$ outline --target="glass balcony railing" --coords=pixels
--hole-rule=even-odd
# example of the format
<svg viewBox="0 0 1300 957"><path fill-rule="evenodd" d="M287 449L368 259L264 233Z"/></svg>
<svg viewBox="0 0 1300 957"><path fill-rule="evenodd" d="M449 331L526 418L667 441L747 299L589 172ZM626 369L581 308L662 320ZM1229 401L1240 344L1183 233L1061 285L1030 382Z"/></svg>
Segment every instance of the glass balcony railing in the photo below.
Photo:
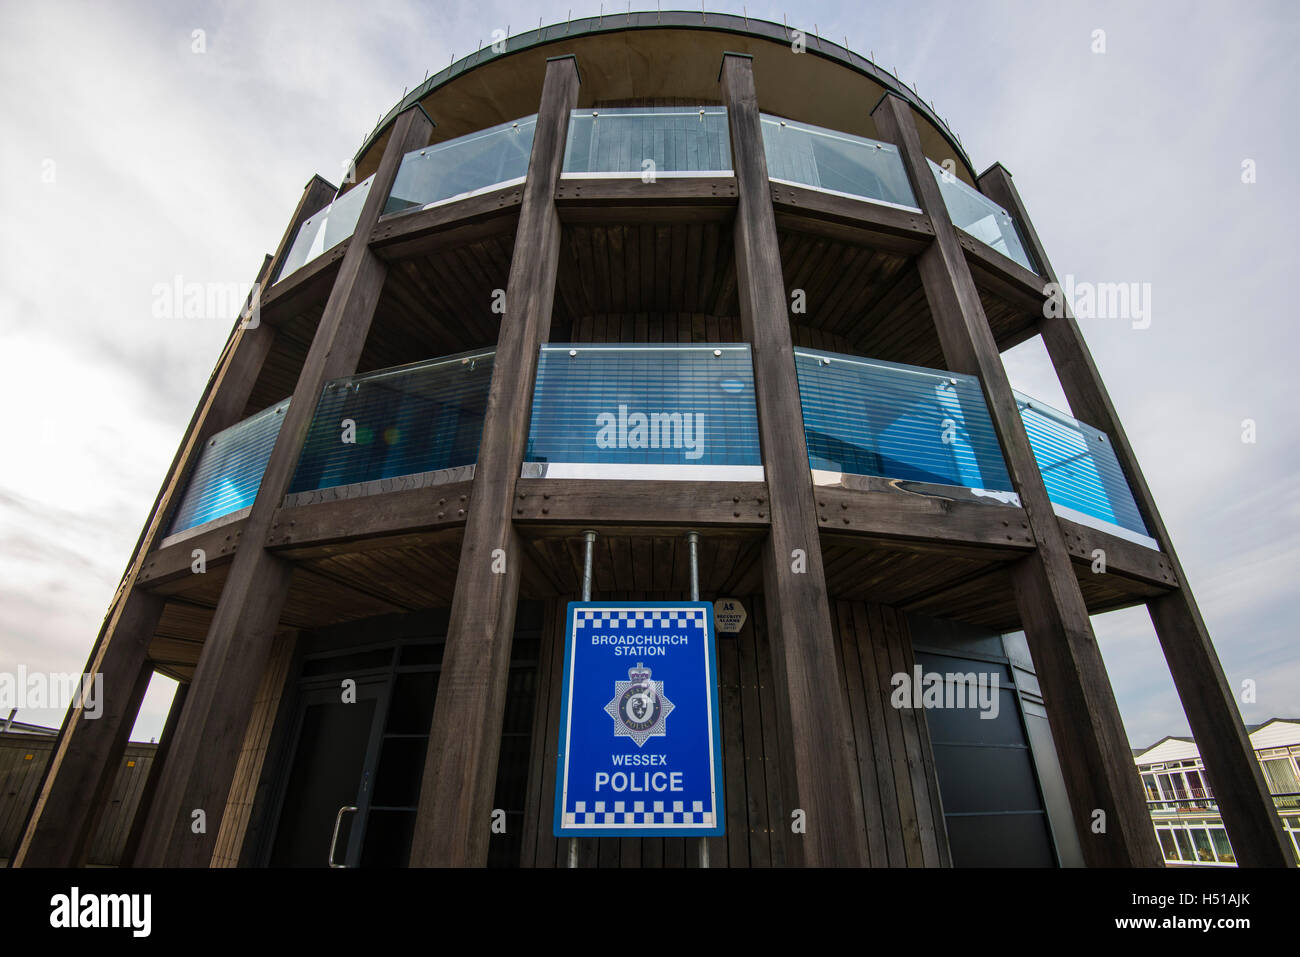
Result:
<svg viewBox="0 0 1300 957"><path fill-rule="evenodd" d="M915 210L915 198L896 147L891 144L762 114L761 124L769 178L775 181L810 187L832 193Z"/></svg>
<svg viewBox="0 0 1300 957"><path fill-rule="evenodd" d="M1051 500L1060 515L1089 524L1099 521L1111 524L1135 534L1154 547L1109 439L1104 433L1038 401L1017 393L1015 397L1036 459Z"/></svg>
<svg viewBox="0 0 1300 957"><path fill-rule="evenodd" d="M540 349L524 475L570 478L608 478L761 480L763 474L759 443L750 351L746 344L627 344L547 344Z"/></svg>
<svg viewBox="0 0 1300 957"><path fill-rule="evenodd" d="M384 211L390 213L417 207L425 207L522 180L526 177L537 118L533 115L407 153L402 161Z"/></svg>
<svg viewBox="0 0 1300 957"><path fill-rule="evenodd" d="M170 535L196 527L252 505L290 401L286 399L210 437L200 454L169 528Z"/></svg>
<svg viewBox="0 0 1300 957"><path fill-rule="evenodd" d="M816 472L845 473L969 488L1005 501L1017 501L979 382L975 377L826 352L796 349L795 358L810 467Z"/></svg>
<svg viewBox="0 0 1300 957"><path fill-rule="evenodd" d="M985 244L1033 272L1038 271L1023 244L1013 217L999 205L930 160L929 164L938 184L948 212L953 224Z"/></svg>
<svg viewBox="0 0 1300 957"><path fill-rule="evenodd" d="M548 344L540 348L523 475L527 477L763 481L750 347L746 344L577 344ZM846 474L963 488L990 500L1018 503L979 382L971 376L815 350L794 350L810 469L818 483ZM477 461L495 353L482 350L330 381L322 391L289 491L299 493L464 467ZM1107 435L1018 392L1014 395L1050 498L1059 515L1154 547ZM169 535L192 529L252 505L289 404L287 399L210 438L200 454L169 527Z"/></svg>
<svg viewBox="0 0 1300 957"><path fill-rule="evenodd" d="M637 176L730 174L732 166L726 110L722 107L675 108L620 108L572 111L562 173L583 176Z"/></svg>
<svg viewBox="0 0 1300 957"><path fill-rule="evenodd" d="M304 222L299 229L280 268L277 279L286 277L340 243L352 236L373 181L373 175L335 199L333 203Z"/></svg>
<svg viewBox="0 0 1300 957"><path fill-rule="evenodd" d="M322 392L289 492L294 493L442 470L476 463L495 354L477 351L330 381Z"/></svg>

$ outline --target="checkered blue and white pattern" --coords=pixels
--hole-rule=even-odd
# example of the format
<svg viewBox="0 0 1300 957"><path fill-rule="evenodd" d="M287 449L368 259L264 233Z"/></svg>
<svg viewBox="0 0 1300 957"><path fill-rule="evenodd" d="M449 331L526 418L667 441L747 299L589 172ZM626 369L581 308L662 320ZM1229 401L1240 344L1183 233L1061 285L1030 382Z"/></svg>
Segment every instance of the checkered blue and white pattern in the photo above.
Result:
<svg viewBox="0 0 1300 957"><path fill-rule="evenodd" d="M572 812L564 813L564 827L582 826L586 827L615 826L634 824L651 825L695 825L712 827L716 824L715 813L705 811L703 801L694 801L690 810L686 810L683 801L632 801L596 801L589 809L586 801L576 801Z"/></svg>
<svg viewBox="0 0 1300 957"><path fill-rule="evenodd" d="M644 628L648 629L693 627L703 630L705 625L704 612L699 610L687 611L670 610L666 611L623 612L581 611L576 616L575 625L578 630L589 628L593 630ZM628 624L611 624L612 621Z"/></svg>

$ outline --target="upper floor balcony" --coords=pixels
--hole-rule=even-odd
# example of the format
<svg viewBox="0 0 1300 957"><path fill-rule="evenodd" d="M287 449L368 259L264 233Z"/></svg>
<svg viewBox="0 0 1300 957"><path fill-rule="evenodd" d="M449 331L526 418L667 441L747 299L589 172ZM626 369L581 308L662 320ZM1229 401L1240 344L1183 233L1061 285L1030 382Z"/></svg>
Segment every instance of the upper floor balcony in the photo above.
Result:
<svg viewBox="0 0 1300 957"><path fill-rule="evenodd" d="M726 109L720 106L579 109L572 111L561 175L568 180L639 179L647 184L662 179L731 177L732 159ZM895 146L869 138L762 113L761 128L770 181L919 214L915 195ZM448 204L523 182L527 172L536 119L535 114L412 151L405 156L384 207L386 216ZM1010 213L933 161L931 165L953 223L983 244L1033 273L1036 269ZM374 176L340 193L333 203L301 224L275 279L283 279L351 237Z"/></svg>
<svg viewBox="0 0 1300 957"><path fill-rule="evenodd" d="M750 348L742 343L545 344L539 354L522 478L762 482L764 475ZM894 488L999 504L1019 504L978 380L970 376L817 350L797 349L794 354L811 479L816 485L847 484L845 477L887 480ZM476 464L494 355L485 349L331 381L320 397L289 492L293 503L435 483ZM1106 435L1034 400L1020 397L1022 417L1051 498L1060 515L1153 547ZM169 528L174 535L229 516L251 506L287 405L287 399L212 437L201 453Z"/></svg>

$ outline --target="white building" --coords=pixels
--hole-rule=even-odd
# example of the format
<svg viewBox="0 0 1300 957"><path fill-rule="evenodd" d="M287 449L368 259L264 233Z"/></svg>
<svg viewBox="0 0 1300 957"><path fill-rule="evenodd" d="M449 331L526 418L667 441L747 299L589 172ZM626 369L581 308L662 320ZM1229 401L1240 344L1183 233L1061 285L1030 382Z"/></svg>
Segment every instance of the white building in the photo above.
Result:
<svg viewBox="0 0 1300 957"><path fill-rule="evenodd" d="M1236 864L1196 743L1190 738L1168 736L1134 755L1143 781L1153 821L1167 865L1193 865L1228 866ZM1274 718L1249 728L1251 741L1284 826L1300 862L1300 719Z"/></svg>

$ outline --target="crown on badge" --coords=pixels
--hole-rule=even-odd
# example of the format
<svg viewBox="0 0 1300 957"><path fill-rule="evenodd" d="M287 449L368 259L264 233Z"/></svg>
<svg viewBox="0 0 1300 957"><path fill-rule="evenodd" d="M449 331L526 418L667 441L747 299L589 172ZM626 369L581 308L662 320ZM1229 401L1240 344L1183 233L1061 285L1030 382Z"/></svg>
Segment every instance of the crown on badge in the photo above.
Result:
<svg viewBox="0 0 1300 957"><path fill-rule="evenodd" d="M636 666L628 669L629 680L634 683L640 683L649 681L652 674L652 669L645 667L642 663L638 662Z"/></svg>

